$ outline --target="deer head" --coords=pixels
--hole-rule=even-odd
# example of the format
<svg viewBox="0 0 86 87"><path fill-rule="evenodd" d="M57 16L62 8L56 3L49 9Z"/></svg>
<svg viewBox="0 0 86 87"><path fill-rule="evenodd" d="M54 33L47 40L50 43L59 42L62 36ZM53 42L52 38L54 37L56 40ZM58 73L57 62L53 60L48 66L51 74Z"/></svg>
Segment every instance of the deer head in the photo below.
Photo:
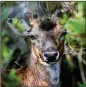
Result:
<svg viewBox="0 0 86 87"><path fill-rule="evenodd" d="M28 12L24 15L28 18L29 23L30 21L31 28L31 32L27 32L28 37L30 37L32 44L34 47L33 51L34 50L35 50L37 54L39 62L44 65L51 65L57 63L58 60L62 58L61 57L63 53L64 43L64 39L66 32L62 30L60 26L56 21L57 20L52 20L52 18L50 19L43 19L40 17L39 17L35 14L33 14Z"/></svg>

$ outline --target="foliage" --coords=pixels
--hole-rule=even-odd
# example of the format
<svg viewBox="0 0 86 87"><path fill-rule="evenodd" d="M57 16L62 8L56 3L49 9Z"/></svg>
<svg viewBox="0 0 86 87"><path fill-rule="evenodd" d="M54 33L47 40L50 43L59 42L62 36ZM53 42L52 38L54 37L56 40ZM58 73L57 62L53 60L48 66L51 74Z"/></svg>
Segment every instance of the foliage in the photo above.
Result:
<svg viewBox="0 0 86 87"><path fill-rule="evenodd" d="M15 74L15 69L13 69L7 74L5 71L7 67L9 64L9 63L11 60L12 55L14 51L14 49L9 48L8 43L9 42L11 41L10 37L8 36L6 31L4 29L1 34L2 39L3 37L2 41L2 45L1 43L2 48L1 57L2 55L1 62L1 71L3 72L2 77L3 77L2 84L3 85L6 87L17 87L17 86L19 82L18 83L19 79Z"/></svg>
<svg viewBox="0 0 86 87"><path fill-rule="evenodd" d="M3 62L7 62L11 57L13 53L13 49L10 49L7 44L7 43L11 41L11 38L8 36L6 31L4 30L2 30L1 34L1 38L4 38L2 40L2 44L1 45L3 49L2 50L1 57L2 55L2 60Z"/></svg>
<svg viewBox="0 0 86 87"><path fill-rule="evenodd" d="M19 85L20 80L21 82L21 78L16 75L15 72L16 72L15 69L12 69L9 73L4 75L4 78L2 84L3 85L6 87L18 87Z"/></svg>
<svg viewBox="0 0 86 87"><path fill-rule="evenodd" d="M70 44L71 45L77 45L80 47L78 48L85 46L86 42L85 43L86 40L85 35L86 37L85 24L85 20L84 11L85 7L84 6L84 2L77 2L77 8L78 12L77 10L73 15L72 13L73 16L72 17L68 19L68 18L67 14L64 14L62 19L61 22L63 25L65 29L67 29L69 33L66 38L66 43Z"/></svg>
<svg viewBox="0 0 86 87"><path fill-rule="evenodd" d="M7 14L9 10L10 7L12 6L16 6L16 3L14 2L2 2L1 5L1 13L2 11L1 16L1 21L2 25L5 21L6 19L7 21L8 14Z"/></svg>
<svg viewBox="0 0 86 87"><path fill-rule="evenodd" d="M84 83L78 83L78 87L86 87L86 83L82 84Z"/></svg>
<svg viewBox="0 0 86 87"><path fill-rule="evenodd" d="M85 3L83 2L76 2L77 7L76 5L77 9L76 7L77 10L73 10L73 12L70 18L69 15L67 13L63 14L62 18L60 19L60 23L64 26L62 27L68 31L68 35L67 33L65 43L66 44L72 49L70 50L78 50L79 52L80 48L84 49L82 48L86 48L86 35L85 22L86 16L85 15L85 11L84 13L85 9ZM82 83L80 83L76 86L79 87L85 87L86 85L84 82ZM73 61L71 59L73 58L68 58L68 56L66 56L66 57L70 66L71 63ZM86 55L86 52L82 51L84 52L84 55ZM81 71L79 72L83 73L83 71ZM81 56L83 54L82 52ZM78 66L81 67L81 66L82 65ZM79 59L78 61L80 61ZM81 78L83 78L82 76ZM78 54L79 56L79 53Z"/></svg>

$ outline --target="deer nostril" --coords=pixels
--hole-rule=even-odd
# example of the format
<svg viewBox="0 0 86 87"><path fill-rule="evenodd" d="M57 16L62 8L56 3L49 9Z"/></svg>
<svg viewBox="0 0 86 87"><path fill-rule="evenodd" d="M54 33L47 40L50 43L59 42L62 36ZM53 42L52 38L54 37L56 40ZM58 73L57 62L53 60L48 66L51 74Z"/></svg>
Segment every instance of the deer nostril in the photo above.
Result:
<svg viewBox="0 0 86 87"><path fill-rule="evenodd" d="M57 51L54 55L55 57L59 55L58 54Z"/></svg>
<svg viewBox="0 0 86 87"><path fill-rule="evenodd" d="M54 57L58 56L58 55L57 51L56 53L48 52L50 53L44 53L44 56L47 57Z"/></svg>
<svg viewBox="0 0 86 87"><path fill-rule="evenodd" d="M45 57L49 57L49 54L44 54Z"/></svg>

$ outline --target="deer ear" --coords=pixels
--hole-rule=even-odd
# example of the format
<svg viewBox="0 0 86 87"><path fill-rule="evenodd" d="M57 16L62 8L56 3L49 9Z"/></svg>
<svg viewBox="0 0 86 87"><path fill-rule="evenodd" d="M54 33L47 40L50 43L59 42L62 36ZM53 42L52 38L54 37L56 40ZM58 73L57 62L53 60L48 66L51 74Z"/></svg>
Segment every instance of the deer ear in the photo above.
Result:
<svg viewBox="0 0 86 87"><path fill-rule="evenodd" d="M31 27L39 27L40 22L38 18L38 16L35 12L34 14L30 12L27 12L26 11L25 16L28 20L30 24L31 25L33 26Z"/></svg>
<svg viewBox="0 0 86 87"><path fill-rule="evenodd" d="M31 22L39 17L38 16L36 13L27 12L24 14L25 18L27 18L29 22Z"/></svg>
<svg viewBox="0 0 86 87"><path fill-rule="evenodd" d="M33 14L30 12L26 12L24 15L26 19L30 22L33 20Z"/></svg>

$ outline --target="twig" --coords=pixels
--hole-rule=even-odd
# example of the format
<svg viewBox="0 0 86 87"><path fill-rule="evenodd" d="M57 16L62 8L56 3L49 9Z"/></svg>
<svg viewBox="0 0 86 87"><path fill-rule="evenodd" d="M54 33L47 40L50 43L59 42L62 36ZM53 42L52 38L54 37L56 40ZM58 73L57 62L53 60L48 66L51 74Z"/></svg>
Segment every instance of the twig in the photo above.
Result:
<svg viewBox="0 0 86 87"><path fill-rule="evenodd" d="M78 61L80 69L81 77L84 84L86 81L85 75L82 63L82 55L83 49L81 48L78 55Z"/></svg>
<svg viewBox="0 0 86 87"><path fill-rule="evenodd" d="M82 61L85 66L86 64L86 62L83 58Z"/></svg>

